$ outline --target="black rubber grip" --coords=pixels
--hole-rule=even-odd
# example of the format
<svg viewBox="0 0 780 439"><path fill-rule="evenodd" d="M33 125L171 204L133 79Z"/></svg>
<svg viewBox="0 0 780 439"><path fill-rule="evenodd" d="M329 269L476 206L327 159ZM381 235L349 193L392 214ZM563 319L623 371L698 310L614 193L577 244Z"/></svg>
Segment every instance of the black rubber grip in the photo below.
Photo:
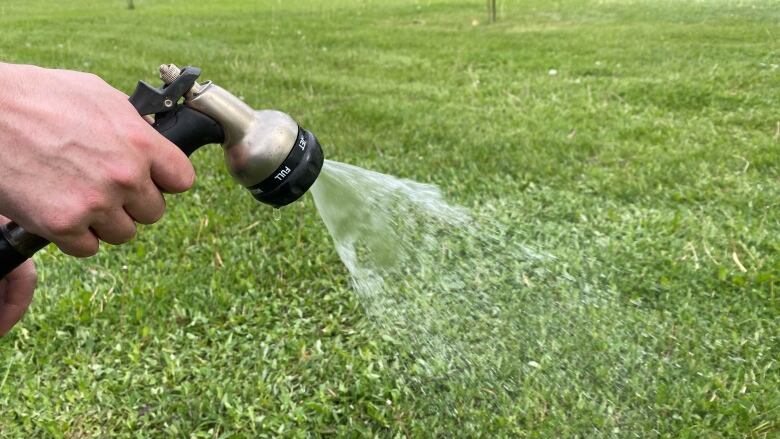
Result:
<svg viewBox="0 0 780 439"><path fill-rule="evenodd" d="M28 232L13 221L0 226L0 280L38 251L47 246L50 242L43 238Z"/></svg>
<svg viewBox="0 0 780 439"><path fill-rule="evenodd" d="M4 235L0 233L0 280L28 259L28 257L17 251L9 242Z"/></svg>
<svg viewBox="0 0 780 439"><path fill-rule="evenodd" d="M173 111L156 115L153 127L166 138L176 145L188 156L202 146L213 143L222 143L224 139L223 129L216 121L202 113L189 107L182 105Z"/></svg>

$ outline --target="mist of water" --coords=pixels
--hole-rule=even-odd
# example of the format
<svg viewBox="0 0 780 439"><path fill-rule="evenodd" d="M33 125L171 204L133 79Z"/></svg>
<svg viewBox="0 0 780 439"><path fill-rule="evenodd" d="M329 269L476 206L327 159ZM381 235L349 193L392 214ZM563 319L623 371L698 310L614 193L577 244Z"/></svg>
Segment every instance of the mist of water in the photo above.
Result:
<svg viewBox="0 0 780 439"><path fill-rule="evenodd" d="M604 408L604 404L620 404L621 395L634 391L624 387L626 373L638 366L627 363L621 350L637 346L629 340L632 322L622 321L620 307L610 291L572 273L572 267L528 242L521 225L503 225L494 219L494 212L476 213L447 202L437 187L395 177L328 160L312 190L315 203L333 239L339 255L350 274L352 285L364 309L384 338L396 342L409 379L424 397L439 400L440 409L458 417L475 404L492 404L497 410L511 406L518 392L540 392L539 400L558 394L564 405L584 399L583 404ZM624 402L618 409L624 411L631 406Z"/></svg>

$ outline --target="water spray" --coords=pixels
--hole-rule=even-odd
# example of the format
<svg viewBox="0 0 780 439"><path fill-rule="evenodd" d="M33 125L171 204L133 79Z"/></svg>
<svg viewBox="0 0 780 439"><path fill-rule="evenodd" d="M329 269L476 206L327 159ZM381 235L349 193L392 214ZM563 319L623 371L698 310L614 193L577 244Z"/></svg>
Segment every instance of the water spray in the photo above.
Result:
<svg viewBox="0 0 780 439"><path fill-rule="evenodd" d="M312 185L317 178L323 165L324 156L319 143L313 134L299 126L288 114L274 110L255 110L234 95L210 81L199 83L200 69L196 67L179 68L172 64L160 65L160 75L163 85L156 88L140 80L129 100L141 116L154 115L154 128L177 146L188 156L202 146L213 143L221 143L228 169L236 181L249 190L258 201L278 208L298 200ZM0 279L48 244L47 240L26 231L15 222L0 226Z"/></svg>

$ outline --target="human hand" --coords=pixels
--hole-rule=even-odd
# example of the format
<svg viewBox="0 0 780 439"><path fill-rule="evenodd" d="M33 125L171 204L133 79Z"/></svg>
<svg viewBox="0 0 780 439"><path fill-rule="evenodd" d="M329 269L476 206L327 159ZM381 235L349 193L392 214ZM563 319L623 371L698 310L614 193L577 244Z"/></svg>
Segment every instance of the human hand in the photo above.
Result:
<svg viewBox="0 0 780 439"><path fill-rule="evenodd" d="M177 147L159 134L137 113L125 95L94 75L78 72L0 63L0 81L7 86L0 89L0 212L11 218L28 231L55 243L63 252L85 258L98 252L99 240L120 245L135 235L135 222L149 224L156 222L163 214L165 203L162 192L182 192L190 188L194 180L194 172L190 162Z"/></svg>
<svg viewBox="0 0 780 439"><path fill-rule="evenodd" d="M0 338L4 335L19 321L26 311L31 302L37 279L36 271L32 260L29 259L22 264L4 278L0 280ZM7 221L4 217L0 216L0 224L5 223Z"/></svg>

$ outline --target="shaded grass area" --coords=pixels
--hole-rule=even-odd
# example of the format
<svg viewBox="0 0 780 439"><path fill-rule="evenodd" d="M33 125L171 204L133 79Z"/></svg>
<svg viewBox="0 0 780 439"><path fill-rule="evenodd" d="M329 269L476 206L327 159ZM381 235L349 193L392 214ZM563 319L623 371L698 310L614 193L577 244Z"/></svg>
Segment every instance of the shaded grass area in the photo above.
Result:
<svg viewBox="0 0 780 439"><path fill-rule="evenodd" d="M217 146L195 154L198 183L193 192L168 199L169 213L159 225L140 228L137 240L79 262L50 249L36 259L42 276L34 305L22 324L0 343L0 435L69 437L178 435L199 437L405 434L409 436L456 435L701 437L772 436L780 427L780 342L778 179L780 77L779 10L774 2L510 1L500 3L498 24L484 26L484 2L448 1L219 2L137 1L131 12L124 2L78 1L55 4L41 0L0 5L0 60L92 71L129 93L138 79L152 80L159 63L192 64L255 107L285 110L318 135L330 158L440 186L456 201L510 226L516 238L555 254L563 272L576 273L582 284L616 292L624 306L612 326L600 321L568 330L596 331L594 339L606 341L602 352L578 351L585 369L577 388L548 370L544 381L528 376L528 391L491 405L476 401L454 414L438 412L435 388L422 393L408 382L404 345L383 337L366 318L310 199L283 210L279 221L228 178ZM640 366L641 374L626 370L625 387L640 396L622 395L606 385L605 357ZM634 340L643 353L609 345L613 340ZM569 294L539 285L535 294ZM629 415L621 401L641 405Z"/></svg>

